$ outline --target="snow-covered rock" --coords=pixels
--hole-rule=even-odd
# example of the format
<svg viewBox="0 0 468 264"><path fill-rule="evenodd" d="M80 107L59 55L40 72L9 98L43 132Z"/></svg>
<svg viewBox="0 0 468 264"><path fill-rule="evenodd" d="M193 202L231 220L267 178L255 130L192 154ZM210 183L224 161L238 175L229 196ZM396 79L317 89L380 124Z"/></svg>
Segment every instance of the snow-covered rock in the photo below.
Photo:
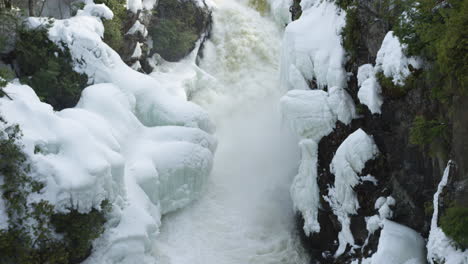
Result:
<svg viewBox="0 0 468 264"><path fill-rule="evenodd" d="M366 64L358 67L358 76L357 74L359 88L358 97L361 103L367 106L372 114L381 114L381 106L383 103L383 99L381 93L381 87L375 75L376 73L373 66L370 64Z"/></svg>
<svg viewBox="0 0 468 264"><path fill-rule="evenodd" d="M401 44L398 38L394 35L393 31L389 31L384 39L381 47L377 54L376 63L376 71L382 71L386 77L392 78L394 84L400 86L404 85L404 82L411 73L409 66L410 65L417 69L422 67L422 62L420 58L414 57L407 57L404 53L405 45Z"/></svg>
<svg viewBox="0 0 468 264"><path fill-rule="evenodd" d="M53 21L48 37L58 45L66 44L75 60L74 70L87 74L92 85L84 89L76 107L55 112L50 105L42 103L30 87L11 82L4 90L14 99L0 98L0 110L8 123L18 123L22 129L24 150L33 165L33 178L47 183L42 196L53 204L58 211L64 211L72 207L86 213L93 208L98 208L103 200L110 200L112 207L104 234L95 241L92 255L86 260L86 264L103 263L156 263L151 253L152 244L158 231L162 215L185 206L199 196L211 170L216 141L210 133L215 131L206 111L180 95L180 80L171 85L166 78L163 83L152 77L135 71L122 62L118 54L102 41L104 30L100 17L112 18L112 13L106 6L89 3L77 16L67 19ZM46 20L41 18L29 18L29 27L42 26Z"/></svg>
<svg viewBox="0 0 468 264"><path fill-rule="evenodd" d="M329 190L328 196L324 197L329 203L335 215L337 216L342 228L338 236L339 240L339 247L335 253L335 257L343 254L348 244L354 246L354 240L350 228L350 214L356 214L359 204L355 193L353 189L360 182L358 174L364 169L366 162L375 158L379 152L372 137L367 134L363 130L359 129L345 139L336 152L330 165L330 170L335 176L334 185Z"/></svg>
<svg viewBox="0 0 468 264"><path fill-rule="evenodd" d="M383 228L379 240L378 247L376 253L372 256L370 264L425 264L425 242L421 235L412 229L386 219L383 224Z"/></svg>
<svg viewBox="0 0 468 264"><path fill-rule="evenodd" d="M345 52L341 44L341 38L340 33L345 24L345 12L337 7L334 2L312 0L301 2L303 12L300 18L287 26L284 34L280 78L281 87L286 90L297 89L302 89L304 82L315 80L319 89L336 86L342 88L346 87L346 72L344 68L345 60Z"/></svg>

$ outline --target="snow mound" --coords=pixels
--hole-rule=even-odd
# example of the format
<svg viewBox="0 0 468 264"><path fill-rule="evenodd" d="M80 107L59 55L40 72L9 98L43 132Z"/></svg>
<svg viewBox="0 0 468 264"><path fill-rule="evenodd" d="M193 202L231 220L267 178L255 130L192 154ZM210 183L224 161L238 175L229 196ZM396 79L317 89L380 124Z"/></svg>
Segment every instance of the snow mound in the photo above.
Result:
<svg viewBox="0 0 468 264"><path fill-rule="evenodd" d="M360 88L358 92L358 97L361 103L367 106L372 114L381 114L381 106L383 103L383 99L381 93L381 87L376 77L375 76L375 72L374 67L370 64L366 64L359 67L357 76L358 80L358 84Z"/></svg>
<svg viewBox="0 0 468 264"><path fill-rule="evenodd" d="M182 98L163 86L155 79L132 69L125 64L117 53L101 40L104 30L102 23L98 17L90 16L84 12L77 16L63 20L56 20L49 31L49 38L58 45L65 43L70 50L72 56L76 61L73 69L78 72L87 74L91 83L114 83L125 93L131 94L136 99L134 113L143 124L147 126L178 125L177 126L197 127L209 132L214 132L214 126L210 120L206 111L202 109L197 105ZM38 25L37 18L29 18L30 24Z"/></svg>
<svg viewBox="0 0 468 264"><path fill-rule="evenodd" d="M376 72L382 71L386 77L392 78L394 84L400 86L404 85L404 82L411 73L410 69L410 65L418 70L422 65L421 59L416 57L412 57L408 58L404 53L406 47L400 43L399 39L394 35L393 31L389 31L386 35L384 39L381 47L377 54L376 63Z"/></svg>
<svg viewBox="0 0 468 264"><path fill-rule="evenodd" d="M345 60L345 52L341 44L341 38L340 33L345 24L345 19L346 13L338 8L334 2L326 1L317 1L313 0L301 2L303 12L300 18L287 26L284 34L281 64L280 84L282 88L287 90L296 89L303 89L305 83L315 81L319 89L336 86L342 88L346 87L346 72L344 68Z"/></svg>
<svg viewBox="0 0 468 264"><path fill-rule="evenodd" d="M347 244L354 245L354 240L350 228L350 221L349 214L356 214L359 204L355 193L353 187L360 183L359 174L365 166L366 162L375 158L379 152L372 137L367 134L363 130L359 129L347 137L339 147L330 165L330 170L335 176L334 186L329 189L328 196L324 197L329 203L341 224L342 228L338 236L339 240L339 247L334 256L338 256L344 253Z"/></svg>
<svg viewBox="0 0 468 264"><path fill-rule="evenodd" d="M86 264L147 263L156 263L152 253L154 238L158 231L161 215L181 208L198 197L211 170L217 142L210 133L215 131L206 111L186 99L186 95L181 96L180 79L175 84L136 72L126 65L115 52L102 41L104 30L100 17L111 18L112 12L103 5L88 4L77 16L63 20L54 20L48 37L58 45L66 44L75 60L74 70L87 74L92 85L84 89L76 107L55 112L50 105L41 102L30 86L11 83L4 90L14 99L0 98L0 110L5 116L6 122L19 124L24 135L22 141L25 151L33 165L33 177L46 183L43 196L61 212L72 207L86 213L93 208L98 208L103 200L109 200L113 208L108 220L104 234L95 241L92 255L86 260ZM41 18L29 18L29 27L39 27L46 21Z"/></svg>
<svg viewBox="0 0 468 264"><path fill-rule="evenodd" d="M450 168L453 164L453 162L449 161L442 178L434 195L433 205L434 211L431 222L431 227L428 240L427 247L428 254L427 255L427 259L431 264L435 263L458 264L468 263L468 250L463 251L455 247L453 240L446 236L442 229L437 226L439 209L439 197L443 189L447 183L450 172Z"/></svg>
<svg viewBox="0 0 468 264"><path fill-rule="evenodd" d="M294 209L302 213L304 220L304 226L303 228L306 235L320 231L320 225L318 221L318 212L320 200L319 195L319 188L317 182L317 166L318 144L314 141L309 139L305 139L300 141L299 145L301 149L302 159L299 169L298 175L294 179L290 190L292 199L294 202Z"/></svg>
<svg viewBox="0 0 468 264"><path fill-rule="evenodd" d="M379 240L377 251L371 258L371 264L425 264L425 242L421 235L412 229L389 220L384 220L383 227Z"/></svg>

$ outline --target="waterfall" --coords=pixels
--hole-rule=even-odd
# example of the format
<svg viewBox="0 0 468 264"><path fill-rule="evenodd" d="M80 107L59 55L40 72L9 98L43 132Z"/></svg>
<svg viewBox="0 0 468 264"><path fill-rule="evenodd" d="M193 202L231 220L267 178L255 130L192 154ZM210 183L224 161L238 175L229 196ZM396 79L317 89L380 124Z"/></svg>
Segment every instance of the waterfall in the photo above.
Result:
<svg viewBox="0 0 468 264"><path fill-rule="evenodd" d="M190 97L209 112L217 127L218 148L215 158L213 170L204 192L200 199L182 210L166 215L163 219L160 233L157 238L154 253L161 264L199 264L256 263L300 264L308 262L299 242L295 227L289 192L290 183L297 170L298 151L288 135L281 131L278 103L282 92L279 88L279 65L281 38L282 31L273 20L240 2L224 0L218 0L213 3L213 26L212 37L205 45L196 80L190 90Z"/></svg>

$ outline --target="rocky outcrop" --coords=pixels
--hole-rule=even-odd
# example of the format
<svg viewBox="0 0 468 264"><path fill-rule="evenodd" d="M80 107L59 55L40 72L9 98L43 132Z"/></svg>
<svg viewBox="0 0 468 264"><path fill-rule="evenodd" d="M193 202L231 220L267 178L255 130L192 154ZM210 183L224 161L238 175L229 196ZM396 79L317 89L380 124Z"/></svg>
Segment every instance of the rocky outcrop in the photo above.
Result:
<svg viewBox="0 0 468 264"><path fill-rule="evenodd" d="M388 31L392 30L394 20L387 18L395 17L402 12L401 7L386 4L386 1L359 0L354 2L357 7L352 7L354 30L356 39L352 51L355 57L348 60L346 70L352 74L348 80L347 90L358 107L361 116L348 125L338 123L334 131L320 141L318 153L318 184L320 189L321 205L318 215L318 219L321 228L319 232L308 237L303 235L302 240L305 246L319 263L350 263L352 259L361 259L371 256L377 249L380 231L369 234L365 218L378 214L375 203L379 197L393 197L397 203L392 206L393 215L391 220L413 229L427 238L431 227L432 205L433 197L449 158L455 160L456 168L450 178L443 204L447 206L454 202L459 206L468 207L468 143L464 139L468 134L468 109L466 105L468 98L462 96L453 98L453 115L448 106L432 98L431 89L434 84L418 77L418 72L413 72L416 80L410 87L400 94L393 93L390 87L383 86L383 103L380 114L372 114L366 106L361 104L358 98L357 74L359 66L370 63L374 64L383 40ZM373 136L381 155L376 159L366 163L366 167L359 176L373 175L377 181L377 185L365 180L354 188L360 207L356 215L351 215L351 229L357 248L352 249L348 244L345 254L337 257L333 255L338 247L338 234L342 227L328 202L323 199L334 182L335 176L330 170L330 164L339 146L348 136L359 128ZM410 131L416 116L446 119L449 140L437 139L425 146L415 145L410 142ZM291 9L294 18L298 13L296 1ZM298 228L302 229L303 223L302 217L298 215Z"/></svg>
<svg viewBox="0 0 468 264"><path fill-rule="evenodd" d="M159 58L172 62L177 61L183 58L187 55L196 47L196 43L201 39L201 45L209 36L212 20L211 15L211 11L203 1L185 0L180 1L166 0L161 0L156 4L152 10L142 9L133 12L129 10L123 26L124 36L124 46L120 52L122 59L130 66L135 69L143 72L150 73L158 62Z"/></svg>

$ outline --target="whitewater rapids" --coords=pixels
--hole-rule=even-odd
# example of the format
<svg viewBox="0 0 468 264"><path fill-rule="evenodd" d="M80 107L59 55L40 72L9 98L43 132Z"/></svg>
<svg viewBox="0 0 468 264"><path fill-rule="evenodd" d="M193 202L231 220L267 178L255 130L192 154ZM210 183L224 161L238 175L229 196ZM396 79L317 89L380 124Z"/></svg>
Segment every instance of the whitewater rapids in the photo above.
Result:
<svg viewBox="0 0 468 264"><path fill-rule="evenodd" d="M205 45L203 58L200 63L200 72L195 91L191 95L192 100L208 110L217 127L216 135L219 142L212 173L201 198L182 210L165 216L155 244L154 252L159 264L244 264L253 263L302 264L308 261L299 242L295 227L289 191L291 180L297 171L298 154L289 136L282 130L278 106L279 99L283 92L279 88L279 67L281 30L270 18L263 16L243 3L225 0L218 0L213 3L213 13L214 25L211 39Z"/></svg>

